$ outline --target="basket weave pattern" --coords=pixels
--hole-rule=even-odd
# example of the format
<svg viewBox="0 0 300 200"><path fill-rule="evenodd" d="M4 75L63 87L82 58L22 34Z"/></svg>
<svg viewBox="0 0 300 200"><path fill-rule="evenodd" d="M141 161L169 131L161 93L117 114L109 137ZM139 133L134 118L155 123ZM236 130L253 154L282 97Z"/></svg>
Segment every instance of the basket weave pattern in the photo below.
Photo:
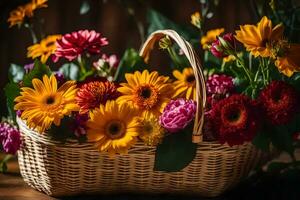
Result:
<svg viewBox="0 0 300 200"><path fill-rule="evenodd" d="M257 165L259 160L263 159L263 154L255 149L250 143L232 147L209 142L203 142L198 145L196 157L183 171L172 173L153 171L155 156L155 149L139 143L130 150L128 155L123 155L117 156L113 159L105 154L100 154L92 144L68 144L62 145L46 142L51 140L45 136L36 135L37 133L27 129L26 125L19 121L22 126L21 131L27 133L22 135L23 145L18 155L21 173L25 182L34 188L47 194L53 196L72 195L88 193L135 192L158 193L179 193L198 194L208 196L215 196L234 186L241 178L245 176ZM43 140L41 143L41 136Z"/></svg>
<svg viewBox="0 0 300 200"><path fill-rule="evenodd" d="M203 112L206 100L205 91L205 85L200 63L194 51L190 45L175 32L170 30L158 31L150 36L143 47L140 54L147 61L149 57L149 53L153 47L155 42L165 35L169 35L181 48L193 67L196 80L197 94L197 112L194 127L194 141L198 142L196 158L185 168L182 171L169 173L165 172L153 171L155 159L155 147L146 146L142 143L138 143L129 151L128 155L118 155L112 159L107 154L98 152L93 143L89 143L79 144L75 141L69 141L65 144L61 144L52 140L45 134L40 134L28 128L22 120L18 119L18 123L22 134L22 145L18 155L20 170L25 182L34 188L47 194L53 196L63 196L87 193L135 192L158 193L176 193L199 194L205 196L216 196L235 185L262 161L266 156L249 143L232 147L225 145L221 145L215 142L202 142Z"/></svg>

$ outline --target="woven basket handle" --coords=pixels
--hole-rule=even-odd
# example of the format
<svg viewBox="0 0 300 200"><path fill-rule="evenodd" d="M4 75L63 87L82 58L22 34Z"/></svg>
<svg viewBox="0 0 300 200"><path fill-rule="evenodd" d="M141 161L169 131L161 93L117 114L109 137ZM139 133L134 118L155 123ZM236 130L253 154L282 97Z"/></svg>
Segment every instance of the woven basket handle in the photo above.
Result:
<svg viewBox="0 0 300 200"><path fill-rule="evenodd" d="M192 46L183 38L176 32L172 30L159 30L152 33L143 45L140 51L140 56L144 58L145 62L147 63L149 59L149 55L154 46L155 43L165 36L168 36L174 40L179 46L189 61L193 69L196 83L196 95L197 109L195 117L195 121L193 131L193 139L192 137L194 143L198 143L203 141L203 136L202 131L204 120L204 110L206 103L206 92L205 81L200 60Z"/></svg>

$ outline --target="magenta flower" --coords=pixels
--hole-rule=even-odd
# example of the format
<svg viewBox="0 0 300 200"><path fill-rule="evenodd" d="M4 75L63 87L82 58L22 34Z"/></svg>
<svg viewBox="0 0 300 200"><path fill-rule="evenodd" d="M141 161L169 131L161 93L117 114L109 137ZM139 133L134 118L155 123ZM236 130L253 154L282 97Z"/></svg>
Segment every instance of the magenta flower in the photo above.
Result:
<svg viewBox="0 0 300 200"><path fill-rule="evenodd" d="M24 65L24 69L26 73L29 73L34 67L34 63L32 63Z"/></svg>
<svg viewBox="0 0 300 200"><path fill-rule="evenodd" d="M235 46L236 46L234 37L232 33L228 33L221 37L220 37L212 43L210 50L213 55L219 58L222 58L227 56L231 54L230 51L235 51Z"/></svg>
<svg viewBox="0 0 300 200"><path fill-rule="evenodd" d="M223 75L214 74L210 76L206 82L207 94L208 98L207 99L208 105L212 106L220 100L227 97L231 94L234 93L235 88L234 83L234 79L233 77L222 74Z"/></svg>
<svg viewBox="0 0 300 200"><path fill-rule="evenodd" d="M17 154L15 153L19 150L21 143L21 138L19 130L15 127L6 122L2 122L1 124L0 122L0 141L2 145L3 149L6 153L13 154Z"/></svg>
<svg viewBox="0 0 300 200"><path fill-rule="evenodd" d="M196 102L192 100L178 99L176 100L171 100L169 104L165 107L163 112L159 119L160 125L166 129L168 131L172 133L178 132L178 131L183 129L193 120L196 110Z"/></svg>
<svg viewBox="0 0 300 200"><path fill-rule="evenodd" d="M80 31L69 33L71 34L66 34L60 39L56 41L57 48L56 50L53 58L54 62L56 62L62 57L67 59L71 61L75 59L84 53L95 54L99 54L102 46L108 45L108 42L106 38L102 37L100 33L98 33L93 30L92 31L86 30L80 30Z"/></svg>

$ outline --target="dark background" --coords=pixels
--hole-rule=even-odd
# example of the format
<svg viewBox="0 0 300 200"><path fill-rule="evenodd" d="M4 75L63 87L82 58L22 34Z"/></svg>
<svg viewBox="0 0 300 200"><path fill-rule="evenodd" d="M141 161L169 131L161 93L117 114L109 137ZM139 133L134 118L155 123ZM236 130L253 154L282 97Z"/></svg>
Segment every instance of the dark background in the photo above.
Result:
<svg viewBox="0 0 300 200"><path fill-rule="evenodd" d="M36 11L34 15L41 19L44 17L45 21L43 29L46 34L62 34L82 29L93 29L101 33L108 38L110 45L104 48L106 53L116 53L120 58L127 47L133 47L138 50L141 44L141 39L135 22L135 18L144 24L145 29L147 29L147 22L146 17L147 9L153 8L177 23L186 24L190 24L190 15L196 11L200 10L199 0L187 0L183 1L169 0L131 0L127 1L113 0L86 0L90 6L89 12L81 16L79 12L84 0L48 0L48 8L43 8ZM7 74L10 63L14 63L19 65L23 65L31 62L31 60L26 58L26 48L32 44L30 33L24 27L20 29L16 26L9 28L7 21L10 11L27 2L26 0L0 0L0 7L1 14L0 25L0 83L1 87L0 98L0 113L2 117L6 112L5 98L3 92L3 88L7 80ZM205 28L207 29L223 27L229 32L237 28L239 24L252 23L257 21L254 12L252 0L221 0L219 6L215 8L213 18L207 21ZM128 6L134 9L136 18L128 14Z"/></svg>

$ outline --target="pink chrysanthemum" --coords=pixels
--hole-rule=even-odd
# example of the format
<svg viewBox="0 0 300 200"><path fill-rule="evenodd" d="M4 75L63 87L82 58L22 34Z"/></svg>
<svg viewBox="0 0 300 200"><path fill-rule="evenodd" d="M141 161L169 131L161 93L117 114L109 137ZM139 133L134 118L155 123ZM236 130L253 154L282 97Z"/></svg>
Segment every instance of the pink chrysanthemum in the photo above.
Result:
<svg viewBox="0 0 300 200"><path fill-rule="evenodd" d="M176 100L171 100L169 104L165 107L163 112L161 116L160 117L159 121L162 127L163 127L168 131L172 133L177 132L180 130L184 129L193 119L196 111L196 102L192 100L178 99Z"/></svg>
<svg viewBox="0 0 300 200"><path fill-rule="evenodd" d="M65 58L71 61L75 59L79 56L86 52L90 54L99 54L102 46L108 45L108 42L106 38L102 37L100 33L98 33L93 30L92 31L86 30L81 30L79 31L64 35L61 39L57 40L56 45L57 47L53 59L56 63L60 58Z"/></svg>
<svg viewBox="0 0 300 200"><path fill-rule="evenodd" d="M6 122L2 122L1 124L0 122L0 141L2 145L3 149L6 153L13 154L17 154L15 153L19 150L21 143L20 133L18 129L10 124Z"/></svg>

